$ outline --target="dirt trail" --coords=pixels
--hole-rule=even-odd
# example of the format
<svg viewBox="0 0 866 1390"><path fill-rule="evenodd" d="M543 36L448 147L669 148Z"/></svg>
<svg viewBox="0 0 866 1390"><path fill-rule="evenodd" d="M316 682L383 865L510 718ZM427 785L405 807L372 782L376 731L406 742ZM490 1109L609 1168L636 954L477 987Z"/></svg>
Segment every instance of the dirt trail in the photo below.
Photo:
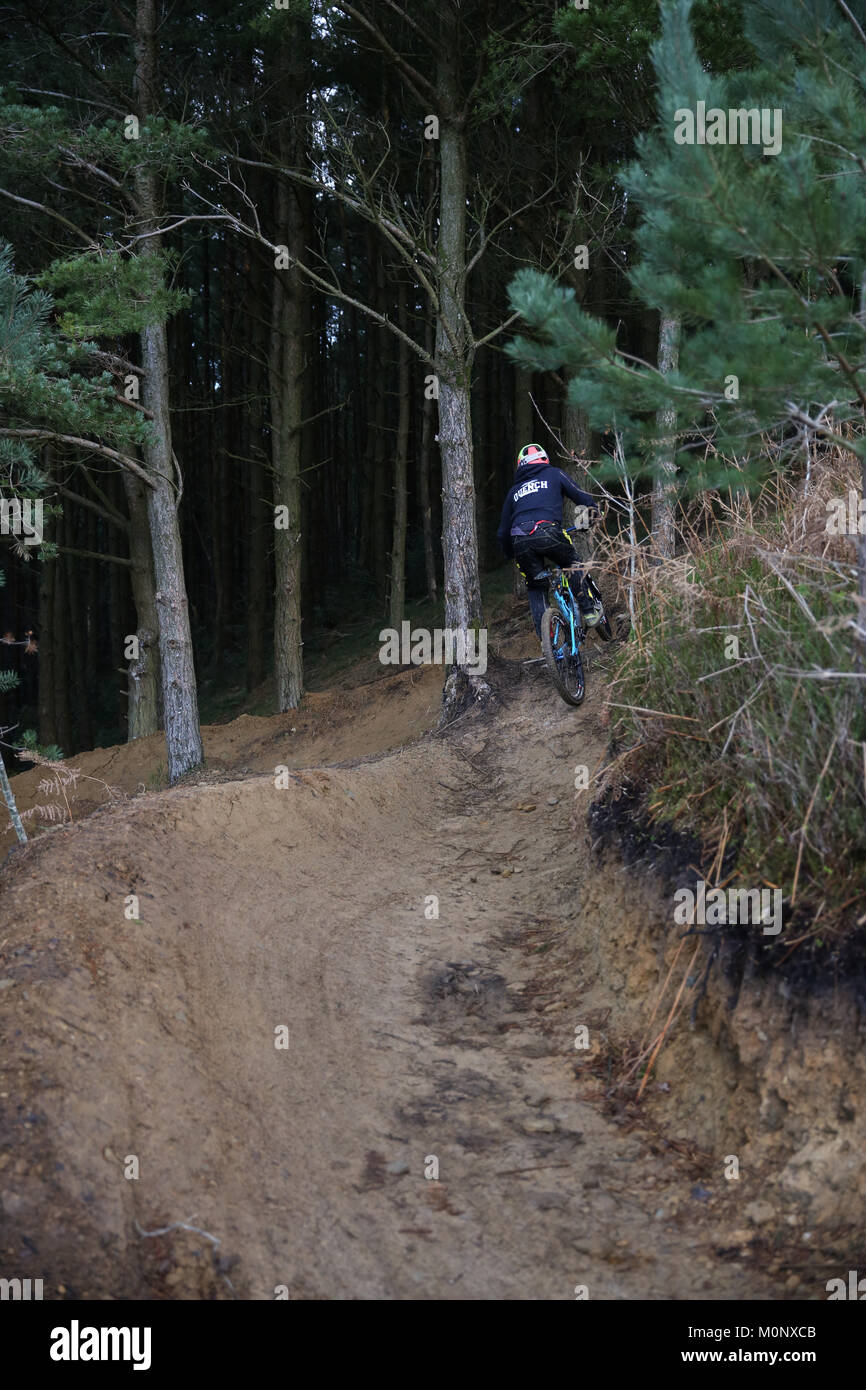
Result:
<svg viewBox="0 0 866 1390"><path fill-rule="evenodd" d="M291 767L320 765L391 749L418 738L435 723L441 702L442 672L431 666L373 679L365 671L366 682L349 689L307 693L302 708L287 714L264 716L242 715L224 723L203 726L202 731L208 781L223 776L271 772L277 762ZM82 774L80 780L67 790L76 822L120 793L126 796L167 787L165 737L161 732L132 742L73 755L67 762ZM44 767L34 767L13 777L17 808L23 813L53 801L58 812L64 806L59 796L39 790L48 773ZM13 829L8 824L0 827L0 855L17 844ZM28 834L43 827L38 817L27 819Z"/></svg>
<svg viewBox="0 0 866 1390"><path fill-rule="evenodd" d="M724 1231L738 1221L717 1181L712 1210L689 1195L701 1171L686 1149L605 1111L581 1071L574 1026L604 1027L604 990L587 964L600 923L581 918L582 887L596 871L574 795L574 764L596 765L605 748L593 689L579 712L558 701L542 668L507 662L494 670L495 707L471 712L447 733L361 763L296 772L281 790L270 775L186 788L134 800L30 846L7 870L0 902L0 1005L7 1017L0 1192L5 1216L4 1267L45 1280L47 1297L272 1298L280 1285L294 1298L569 1299L584 1284L591 1298L778 1298L780 1289L725 1247ZM214 1238L178 1229L157 1237L140 1234L187 1222ZM124 920L124 899L138 894L141 921ZM140 1178L125 1179L124 1162L135 1155ZM288 1048L275 1048L275 1029L288 1028ZM435 894L439 920L424 915ZM424 1177L435 1157L439 1180Z"/></svg>

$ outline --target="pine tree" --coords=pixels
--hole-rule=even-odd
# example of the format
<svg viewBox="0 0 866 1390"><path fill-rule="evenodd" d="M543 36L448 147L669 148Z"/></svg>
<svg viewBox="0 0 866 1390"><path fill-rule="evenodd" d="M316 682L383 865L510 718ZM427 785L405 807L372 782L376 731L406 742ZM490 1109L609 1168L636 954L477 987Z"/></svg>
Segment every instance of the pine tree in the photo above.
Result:
<svg viewBox="0 0 866 1390"><path fill-rule="evenodd" d="M651 471L664 450L658 422L677 416L679 482L691 488L725 485L756 487L777 462L767 457L766 435L774 437L784 459L802 449L803 434L831 439L866 462L862 422L866 398L866 321L862 291L866 262L866 34L852 7L828 0L762 0L744 8L745 30L757 56L751 68L715 75L698 59L690 20L692 0L673 0L663 8L661 36L652 49L659 86L657 127L638 141L638 161L623 174L623 186L642 212L636 241L641 259L628 278L642 303L681 320L683 330L678 369L665 374L620 352L615 330L579 309L571 292L536 272L521 271L511 285L512 302L534 332L510 347L519 359L542 369L565 364L576 374L570 396L599 428L616 424L635 471ZM718 121L702 144L699 112L734 113L744 109L767 113L756 143L713 143L724 127ZM866 537L859 537L859 592L866 602ZM689 143L689 112L694 120L694 143Z"/></svg>
<svg viewBox="0 0 866 1390"><path fill-rule="evenodd" d="M58 327L52 295L15 271L11 246L0 243L0 448L9 467L4 468L4 479L12 478L22 490L43 491L46 482L36 458L36 449L45 440L62 436L79 438L106 457L123 457L133 470L141 468L130 455L140 444L147 428L143 419L118 407L112 375L105 369L95 344L68 336Z"/></svg>
<svg viewBox="0 0 866 1390"><path fill-rule="evenodd" d="M125 81L130 55L136 60L131 115L99 124L75 119L64 110L5 102L0 109L0 124L15 135L0 154L9 183L28 168L44 178L52 171L73 169L73 188L47 177L52 189L61 188L60 206L23 198L7 187L1 191L14 203L22 203L65 228L66 236L84 249L64 249L39 280L53 291L70 354L76 345L95 359L94 336L111 345L134 331L140 338L145 399L122 413L139 420L134 438L143 456L143 464L106 444L103 432L94 428L78 435L56 415L53 428L5 428L6 437L44 442L50 439L110 458L139 479L145 491L134 515L135 525L147 527L152 551L155 607L159 612L160 675L170 781L174 781L203 761L178 512L181 473L173 452L170 428L166 320L183 299L167 282L172 258L159 247L164 221L162 201L165 188L174 186L207 142L206 133L161 117L155 0L138 0L132 44L118 61L118 78ZM99 185L98 216L93 215L94 197L85 189L88 182ZM106 386L106 399L130 405ZM146 631L140 624L139 637L143 645Z"/></svg>

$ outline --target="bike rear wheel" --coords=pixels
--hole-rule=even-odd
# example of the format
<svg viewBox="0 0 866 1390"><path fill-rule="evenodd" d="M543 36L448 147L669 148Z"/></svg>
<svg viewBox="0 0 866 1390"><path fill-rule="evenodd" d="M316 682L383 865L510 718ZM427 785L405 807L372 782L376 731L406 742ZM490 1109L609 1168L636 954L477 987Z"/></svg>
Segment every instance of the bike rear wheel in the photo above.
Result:
<svg viewBox="0 0 866 1390"><path fill-rule="evenodd" d="M566 703L576 706L581 704L585 695L585 679L580 650L575 653L571 652L571 636L569 627L562 615L557 609L549 608L544 611L541 624L542 649L555 686Z"/></svg>

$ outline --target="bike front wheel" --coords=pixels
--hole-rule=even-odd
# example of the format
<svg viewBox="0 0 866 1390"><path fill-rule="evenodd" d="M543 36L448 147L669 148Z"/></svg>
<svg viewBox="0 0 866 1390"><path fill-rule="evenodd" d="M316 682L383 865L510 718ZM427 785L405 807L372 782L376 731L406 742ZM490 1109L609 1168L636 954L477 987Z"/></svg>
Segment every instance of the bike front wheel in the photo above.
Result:
<svg viewBox="0 0 866 1390"><path fill-rule="evenodd" d="M582 704L585 694L585 682L583 665L579 648L575 653L571 649L571 634L569 626L559 611L549 607L543 614L541 626L543 652L555 686L566 703L575 706Z"/></svg>

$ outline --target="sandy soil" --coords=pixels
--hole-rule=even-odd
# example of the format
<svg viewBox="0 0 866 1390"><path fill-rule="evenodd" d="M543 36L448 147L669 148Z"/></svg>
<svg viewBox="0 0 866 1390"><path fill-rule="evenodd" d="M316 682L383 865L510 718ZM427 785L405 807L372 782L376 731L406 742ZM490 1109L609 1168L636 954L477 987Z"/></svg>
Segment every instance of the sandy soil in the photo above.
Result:
<svg viewBox="0 0 866 1390"><path fill-rule="evenodd" d="M353 689L306 694L301 710L267 717L244 715L225 723L202 726L206 770L190 779L194 782L217 780L227 774L270 773L278 765L296 767L335 762L395 748L412 741L436 724L441 703L442 671L429 666L374 679ZM120 796L135 796L167 786L165 739L161 732L128 744L96 749L68 758L68 765L82 775L67 793L75 822ZM54 804L58 814L65 811L62 795L39 787L52 773L37 766L13 778L18 809L25 813L38 805ZM15 833L5 822L0 837L0 856L16 845ZM45 817L25 817L28 834L40 834L50 823Z"/></svg>
<svg viewBox="0 0 866 1390"><path fill-rule="evenodd" d="M438 714L438 672L402 673L363 690L315 697L303 717L237 721L206 733L210 770L197 784L121 800L12 854L0 888L0 1008L4 1016L0 1169L4 1267L45 1281L45 1297L270 1299L283 1287L292 1298L573 1299L577 1285L602 1299L783 1298L781 1285L731 1247L724 1233L741 1222L713 1158L602 1102L574 1045L576 1025L587 1024L596 1049L609 1011L592 962L582 899L597 871L573 783L576 764L597 765L606 743L598 718L608 651L598 646L586 704L575 712L557 699L543 667L516 659L536 651L533 641L515 634L489 674L495 697L441 734L427 732ZM77 759L131 793L159 750L140 746ZM306 766L275 787L274 766ZM139 921L124 916L129 894L139 897Z"/></svg>

